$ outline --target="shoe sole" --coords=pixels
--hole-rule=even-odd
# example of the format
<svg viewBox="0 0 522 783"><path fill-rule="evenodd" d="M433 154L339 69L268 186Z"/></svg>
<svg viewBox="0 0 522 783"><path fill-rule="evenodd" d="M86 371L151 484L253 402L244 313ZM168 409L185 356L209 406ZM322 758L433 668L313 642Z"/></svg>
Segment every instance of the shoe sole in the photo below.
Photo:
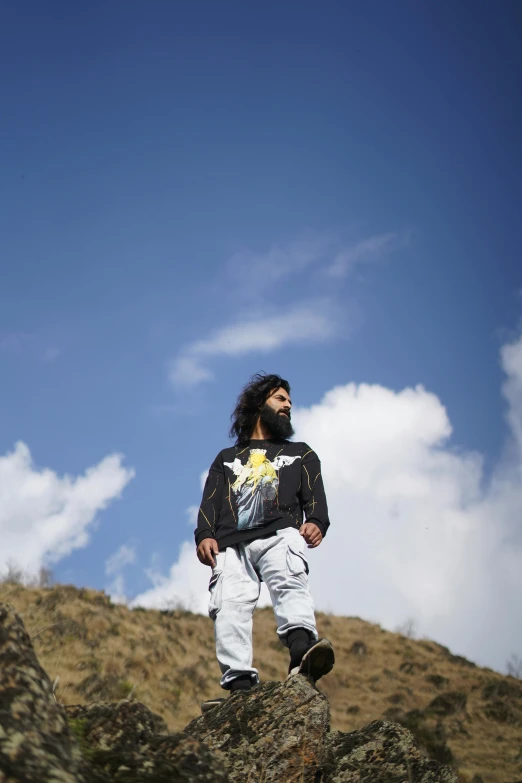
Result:
<svg viewBox="0 0 522 783"><path fill-rule="evenodd" d="M226 699L224 698L218 698L213 700L209 700L201 704L201 711L203 714L224 703Z"/></svg>
<svg viewBox="0 0 522 783"><path fill-rule="evenodd" d="M332 645L327 639L322 639L315 644L304 656L297 672L306 677L312 684L332 670L335 662L335 657Z"/></svg>

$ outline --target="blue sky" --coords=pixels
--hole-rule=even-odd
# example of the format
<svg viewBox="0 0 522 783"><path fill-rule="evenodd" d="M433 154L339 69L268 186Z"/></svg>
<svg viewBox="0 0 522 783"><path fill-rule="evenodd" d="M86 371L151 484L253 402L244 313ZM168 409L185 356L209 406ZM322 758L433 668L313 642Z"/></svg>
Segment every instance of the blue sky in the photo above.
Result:
<svg viewBox="0 0 522 783"><path fill-rule="evenodd" d="M371 384L396 392L420 384L440 401L453 428L443 442L448 454L480 454L484 464L477 484L486 486L509 450L514 430L507 425L500 350L519 339L522 283L520 256L521 157L517 117L521 110L521 9L517 2L398 3L206 3L4 3L0 13L1 124L0 128L1 214L0 363L2 404L0 454L9 455L19 440L32 452L16 475L35 480L43 469L53 473L33 504L24 482L3 516L13 558L25 560L17 529L31 533L65 504L55 532L24 562L27 568L51 560L57 580L108 588L107 561L124 545L130 554L125 569L125 594L131 598L150 588L150 571L166 574L191 534L187 509L199 502L201 474L227 441L228 418L240 387L255 370L277 371L290 379L295 405L308 411L336 386ZM65 473L74 479L116 452L125 458L96 473L105 488L66 505ZM426 621L426 630L463 647L448 629ZM357 598L349 596L335 611L360 615ZM347 534L364 524L348 515L336 521ZM520 542L519 518L514 514L507 538ZM373 619L392 623L376 596Z"/></svg>

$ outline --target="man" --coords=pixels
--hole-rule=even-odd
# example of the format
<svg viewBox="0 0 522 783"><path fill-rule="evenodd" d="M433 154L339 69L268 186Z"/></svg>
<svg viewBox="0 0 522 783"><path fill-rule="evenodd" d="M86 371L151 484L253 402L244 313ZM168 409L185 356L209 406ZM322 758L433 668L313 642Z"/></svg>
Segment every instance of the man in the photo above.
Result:
<svg viewBox="0 0 522 783"><path fill-rule="evenodd" d="M266 583L271 597L277 624L277 634L290 653L289 675L303 674L313 683L332 669L334 658L332 646L327 639L318 640L313 603L308 586L308 561L306 550L320 545L330 524L318 457L306 444L287 440L292 436L290 387L287 381L276 375L256 374L241 392L232 416L231 437L236 437L236 446L222 450L212 464L205 484L195 535L198 559L211 568L209 614L214 621L217 657L222 673L220 684L226 691L248 690L259 682L258 672L252 665L252 616L259 597L261 580ZM202 705L205 711L224 699L213 699Z"/></svg>

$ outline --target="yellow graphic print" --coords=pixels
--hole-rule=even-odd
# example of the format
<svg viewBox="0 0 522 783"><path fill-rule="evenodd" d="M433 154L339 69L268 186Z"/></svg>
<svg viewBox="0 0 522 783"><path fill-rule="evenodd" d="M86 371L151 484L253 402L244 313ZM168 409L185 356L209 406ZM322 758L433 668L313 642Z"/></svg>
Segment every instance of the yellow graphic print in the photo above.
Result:
<svg viewBox="0 0 522 783"><path fill-rule="evenodd" d="M300 456L287 456L278 454L272 462L267 458L265 449L250 449L247 461L243 464L237 455L232 464L225 461L224 465L232 470L236 478L231 486L231 490L234 494L238 511L237 520L238 530L249 529L262 526L268 523L278 511L278 501L279 471L284 467L293 463Z"/></svg>
<svg viewBox="0 0 522 783"><path fill-rule="evenodd" d="M232 487L235 492L239 492L245 484L250 488L253 494L260 482L273 484L277 481L277 474L272 464L267 458L265 450L256 449L251 450L247 462L242 469Z"/></svg>

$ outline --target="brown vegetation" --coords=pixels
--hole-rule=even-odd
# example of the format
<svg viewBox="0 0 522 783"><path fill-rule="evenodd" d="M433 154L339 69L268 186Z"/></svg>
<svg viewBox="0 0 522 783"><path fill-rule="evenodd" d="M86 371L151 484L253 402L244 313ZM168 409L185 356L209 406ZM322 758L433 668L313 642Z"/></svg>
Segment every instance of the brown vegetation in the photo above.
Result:
<svg viewBox="0 0 522 783"><path fill-rule="evenodd" d="M382 717L402 723L413 732L420 748L431 757L458 769L461 783L516 783L522 780L522 681L479 667L430 640L414 640L358 619L318 614L319 630L334 643L337 662L333 672L318 684L330 702L333 728L349 732ZM133 610L112 603L102 592L60 585L50 588L27 588L11 583L0 584L0 600L11 602L21 614L40 661L53 682L56 699L64 704L136 698L164 718L171 731L179 730L200 713L200 702L211 696L219 694L219 670L215 660L212 624L207 618L180 610L167 611ZM263 680L284 680L287 669L287 652L277 640L271 609L256 611L254 641L258 667Z"/></svg>

